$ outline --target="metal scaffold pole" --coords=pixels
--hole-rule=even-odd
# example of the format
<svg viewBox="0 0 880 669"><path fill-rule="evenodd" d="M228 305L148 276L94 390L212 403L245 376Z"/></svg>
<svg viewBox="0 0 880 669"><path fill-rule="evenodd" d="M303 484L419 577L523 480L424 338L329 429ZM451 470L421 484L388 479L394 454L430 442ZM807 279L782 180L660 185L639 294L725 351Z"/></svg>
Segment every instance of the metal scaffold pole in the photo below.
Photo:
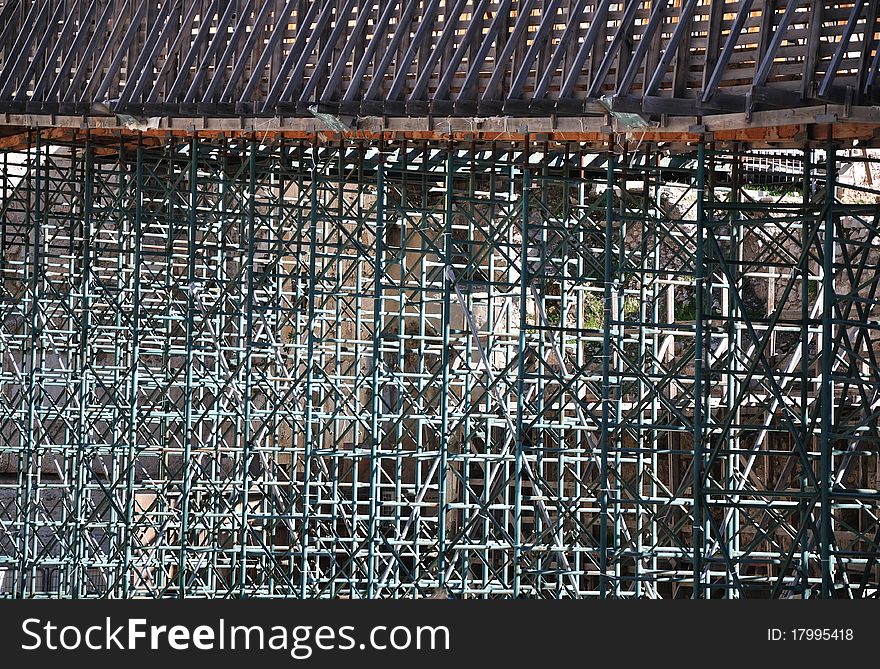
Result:
<svg viewBox="0 0 880 669"><path fill-rule="evenodd" d="M529 135L525 140L289 137L134 133L61 139L32 130L25 145L0 152L0 597L446 597L643 598L874 597L880 576L880 437L877 430L880 324L880 190L852 176L877 167L877 159L828 144L782 154L708 139L669 148L614 133L602 147Z"/></svg>

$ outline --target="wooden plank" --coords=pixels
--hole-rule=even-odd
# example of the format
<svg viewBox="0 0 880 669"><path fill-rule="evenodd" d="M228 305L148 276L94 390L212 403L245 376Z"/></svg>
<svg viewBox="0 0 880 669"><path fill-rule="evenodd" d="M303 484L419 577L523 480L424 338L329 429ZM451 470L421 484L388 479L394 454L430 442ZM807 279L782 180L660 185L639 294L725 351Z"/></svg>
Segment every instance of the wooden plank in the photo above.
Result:
<svg viewBox="0 0 880 669"><path fill-rule="evenodd" d="M785 11L770 39L760 59L756 59L756 70L753 85L759 87L763 86L766 82L772 67L774 59L793 19L796 11L801 4L802 0L788 0Z"/></svg>
<svg viewBox="0 0 880 669"><path fill-rule="evenodd" d="M286 26L293 11L296 0L288 0L280 14L276 12L274 18L274 25L265 48L260 55L253 67L250 76L239 97L239 102L249 102L252 98L254 92L264 75L264 71L271 59L278 52L278 46L286 31Z"/></svg>
<svg viewBox="0 0 880 669"><path fill-rule="evenodd" d="M696 30L706 30L706 45L703 70L701 84L700 88L705 91L707 87L718 60L721 36L721 29L724 12L725 0L710 0L710 17L707 25L705 26L698 24L694 26Z"/></svg>
<svg viewBox="0 0 880 669"><path fill-rule="evenodd" d="M229 2L219 20L215 36L199 61L200 45L208 41L211 21L202 16L196 36L181 63L181 67L168 93L166 100L176 102L181 100L180 96L189 74L189 70L193 63L200 62L189 88L183 96L183 100L192 100L196 91L200 88L202 79L206 76L209 64L222 43L220 37L225 31L231 20L235 7L235 3ZM218 1L214 0L207 14L208 18L216 15L220 5Z"/></svg>
<svg viewBox="0 0 880 669"><path fill-rule="evenodd" d="M550 30L555 20L560 4L560 0L550 0L547 7L542 15L538 30L534 36L531 44L525 54L507 92L505 100L518 100L522 95L522 88L529 71L549 36Z"/></svg>
<svg viewBox="0 0 880 669"><path fill-rule="evenodd" d="M344 37L348 19L355 6L355 0L347 0L342 10L335 17L335 24L327 39L309 78L299 95L301 104L308 104L313 93L317 88L324 73L328 68L331 60L331 55L339 42ZM363 21L359 21L360 25L365 25Z"/></svg>
<svg viewBox="0 0 880 669"><path fill-rule="evenodd" d="M599 37L604 34L607 23L607 18L611 0L601 0L594 13L588 29L575 58L572 62L559 93L559 99L571 98L578 80L582 79L584 63L599 41Z"/></svg>
<svg viewBox="0 0 880 669"><path fill-rule="evenodd" d="M844 54L855 31L859 19L862 13L866 0L854 0L846 25L824 76L818 90L818 97L823 98L827 97L830 93L836 77L838 70L841 66Z"/></svg>
<svg viewBox="0 0 880 669"><path fill-rule="evenodd" d="M226 45L219 60L215 63L212 76L209 81L208 87L202 96L195 87L191 86L184 102L197 103L213 103L223 96L220 89L224 79L223 74L228 63L238 51L246 49L240 49L241 41L251 23L250 17L254 9L254 0L246 0L244 7L239 11L232 35L225 39L223 35L215 34L213 41L217 43L218 47Z"/></svg>
<svg viewBox="0 0 880 669"><path fill-rule="evenodd" d="M627 38L627 34L631 26L641 0L629 0L628 4L610 44L598 68L590 82L588 96L593 97L598 97L605 82L606 77L613 61L617 57L622 45Z"/></svg>
<svg viewBox="0 0 880 669"><path fill-rule="evenodd" d="M648 54L649 49L660 26L668 0L655 0L650 18L647 25L641 34L638 46L622 77L617 81L615 96L624 96L628 94L638 71Z"/></svg>
<svg viewBox="0 0 880 669"><path fill-rule="evenodd" d="M168 49L165 61L154 82L145 102L150 103L156 103L161 90L168 85L176 66L179 62L179 54L184 45L184 41L190 31L200 6L194 2L179 26L179 31L174 40ZM205 16L203 12L202 16L203 20Z"/></svg>
<svg viewBox="0 0 880 669"><path fill-rule="evenodd" d="M460 91L456 98L456 102L476 99L476 91L483 65L490 50L497 41L502 28L509 20L509 12L513 0L502 0L491 22L487 31L482 37L479 49L470 63Z"/></svg>
<svg viewBox="0 0 880 669"><path fill-rule="evenodd" d="M876 101L880 56L876 36L879 3L857 0L845 3L805 0L784 0L673 0L415 0L265 0L77 0L37 2L0 3L0 79L0 112L83 112L100 109L172 117L192 115L305 116L312 101L353 114L471 116L475 114L541 117L547 114L577 115L598 110L598 97L608 94L655 115L716 115L743 108L742 98L751 92L756 108L809 105L815 97L814 72L826 65L820 93L825 99L856 104Z"/></svg>
<svg viewBox="0 0 880 669"><path fill-rule="evenodd" d="M261 110L264 113L274 108L286 85L288 74L302 57L307 41L311 34L310 27L321 5L317 2L311 2L303 15L299 15L295 39L281 65L269 89L267 96L262 105ZM324 11L329 12L329 4L325 1ZM325 20L321 18L319 22Z"/></svg>
<svg viewBox="0 0 880 669"><path fill-rule="evenodd" d="M402 93L409 67L424 42L426 43L427 36L433 26L433 22L441 3L437 0L432 0L428 6L426 13L422 16L414 37L407 50L402 62L398 64L400 68L396 72L387 96L389 100L397 100Z"/></svg>
<svg viewBox="0 0 880 669"><path fill-rule="evenodd" d="M373 77L364 97L365 100L374 100L378 98L383 88L384 77L392 60L396 55L405 38L408 34L410 26L415 16L416 2L411 2L406 4L396 28L392 39L380 62L374 71ZM354 93L352 92L343 99L354 100Z"/></svg>
<svg viewBox="0 0 880 669"><path fill-rule="evenodd" d="M349 84L341 98L345 102L353 101L362 87L365 76L370 63L374 58L380 47L386 40L389 23L401 0L393 0L387 3L379 18L369 42L352 74ZM333 91L325 90L322 97L326 99L334 96ZM402 37L399 27L394 38Z"/></svg>
<svg viewBox="0 0 880 669"><path fill-rule="evenodd" d="M740 4L728 37L705 85L701 98L702 102L708 102L714 94L718 87L724 74L725 69L733 53L735 47L743 34L742 30L752 6L754 0L744 0Z"/></svg>
<svg viewBox="0 0 880 669"><path fill-rule="evenodd" d="M650 80L646 84L643 90L643 96L649 96L654 95L662 83L669 65L674 57L675 61L672 91L673 97L683 97L686 78L686 70L689 66L690 60L689 55L690 36L692 31L693 16L697 5L697 0L685 0L675 29Z"/></svg>
<svg viewBox="0 0 880 669"><path fill-rule="evenodd" d="M534 0L523 0L512 31L509 38L505 43L501 53L495 62L491 76L482 94L482 101L501 99L500 89L506 66L512 55L529 23L529 17L534 4Z"/></svg>
<svg viewBox="0 0 880 669"><path fill-rule="evenodd" d="M858 85L856 89L856 98L855 102L858 104L862 103L862 98L867 91L869 87L867 83L871 66L870 59L870 55L872 50L880 45L875 38L876 34L878 14L880 11L876 2L869 3L865 26L863 33L862 49L859 58L858 73ZM877 48L876 56L880 59L880 48Z"/></svg>
<svg viewBox="0 0 880 669"><path fill-rule="evenodd" d="M577 30L580 17L586 4L586 0L578 0L570 9L571 12L560 40L553 52L552 56L543 68L538 67L538 82L532 96L533 100L540 100L546 97L561 61L574 42L573 37Z"/></svg>
<svg viewBox="0 0 880 669"><path fill-rule="evenodd" d="M447 100L453 79L461 62L469 49L482 39L483 16L490 0L479 0L475 8L461 42L457 43L454 51L451 57L445 65L442 75L432 95L433 99Z"/></svg>
<svg viewBox="0 0 880 669"><path fill-rule="evenodd" d="M819 56L819 41L822 36L822 19L825 8L825 0L810 0L810 31L806 46L806 54L804 61L803 85L801 87L801 99L806 100L814 96L816 88L816 66Z"/></svg>
<svg viewBox="0 0 880 669"><path fill-rule="evenodd" d="M0 90L0 98L6 98L10 97L16 85L18 72L28 64L31 54L31 49L29 45L37 40L39 32L47 18L50 7L50 3L34 3L31 7L23 25L28 26L28 31L20 31L9 53L14 55L14 59L5 61L3 69L0 73L0 82L3 86ZM39 13L35 10L41 6Z"/></svg>
<svg viewBox="0 0 880 669"><path fill-rule="evenodd" d="M320 101L325 103L336 99L341 86L343 75L349 56L356 60L356 56L353 55L358 46L362 44L362 39L367 27L367 23L372 16L372 12L374 5L374 0L365 0L367 7L358 7L358 17L351 38L345 40L339 55L336 59L336 63L321 94L318 96ZM388 5L393 7L394 3Z"/></svg>
<svg viewBox="0 0 880 669"><path fill-rule="evenodd" d="M285 83L283 89L277 99L280 104L295 105L300 98L305 82L304 74L313 53L320 50L324 31L328 29L335 6L334 0L324 0L320 13L315 21L314 29L304 26L303 34L306 38L305 43L301 50L291 49L290 55L294 64L290 74ZM300 43L298 38L296 43Z"/></svg>

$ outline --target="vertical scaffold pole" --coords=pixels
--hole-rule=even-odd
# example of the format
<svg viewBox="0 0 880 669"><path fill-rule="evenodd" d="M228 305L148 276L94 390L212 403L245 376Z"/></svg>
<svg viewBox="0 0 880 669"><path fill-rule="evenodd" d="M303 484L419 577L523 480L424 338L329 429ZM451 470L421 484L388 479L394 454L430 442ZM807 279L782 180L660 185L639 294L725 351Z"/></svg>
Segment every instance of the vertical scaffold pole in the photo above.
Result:
<svg viewBox="0 0 880 669"><path fill-rule="evenodd" d="M88 530L81 525L87 513L84 499L85 495L90 436L86 408L90 404L89 372L93 355L90 346L90 340L93 262L98 260L95 256L93 241L101 235L94 228L94 157L90 134L87 133L82 158L83 214L80 228L83 240L81 262L82 271L81 296L82 312L79 323L78 402L77 431L77 451L73 460L75 481L75 515L74 528L72 580L69 584L71 596L77 598L84 594L81 572L84 559L83 537ZM75 174L75 164L71 164Z"/></svg>
<svg viewBox="0 0 880 669"><path fill-rule="evenodd" d="M800 334L800 346L802 351L809 351L810 329L809 325L811 306L809 274L811 270L806 262L802 270L801 291L801 309L800 318L803 325ZM800 367L800 390L799 397L802 414L802 425L801 438L805 444L809 443L809 380L810 368L808 356L803 355ZM809 482L807 470L809 462L800 457L798 477L799 487L802 498L799 502L799 527L805 527L810 523L811 505L807 495ZM811 557L809 532L802 531L800 543L800 594L806 600L810 595L809 578ZM811 205L812 193L811 168L812 150L806 145L803 152L803 168L802 201L806 212ZM804 215L801 227L801 237L806 247L811 236L811 231L815 221L812 216Z"/></svg>
<svg viewBox="0 0 880 669"><path fill-rule="evenodd" d="M196 302L196 265L197 221L196 216L198 199L197 186L197 162L198 140L197 135L193 135L189 144L189 187L187 241L188 262L186 290L187 296L186 343L186 364L184 398L184 420L183 453L179 475L181 480L181 514L179 531L178 566L177 581L179 598L184 599L187 591L186 566L186 557L187 537L190 509L190 474L193 470L190 460L192 453L192 442L194 438L193 423L194 355L195 320L197 311Z"/></svg>
<svg viewBox="0 0 880 669"><path fill-rule="evenodd" d="M381 465L380 458L383 427L381 421L383 410L383 400L381 395L382 377L382 361L383 349L382 344L384 309L382 279L385 236L385 144L380 140L376 171L376 213L374 273L372 363L371 393L372 397L370 455L368 554L368 597L372 598L376 596L378 555L376 551L379 525L379 516L381 502L378 498L380 469Z"/></svg>
<svg viewBox="0 0 880 669"><path fill-rule="evenodd" d="M526 354L527 310L526 305L528 286L529 191L531 186L529 165L530 149L530 138L526 134L523 154L521 226L520 254L521 260L519 295L520 303L520 317L518 339L517 406L514 440L515 446L514 530L513 594L515 598L520 596L522 584L523 537L522 532L522 490L524 446L523 441L523 412L525 400L525 379L526 371L525 360Z"/></svg>
<svg viewBox="0 0 880 669"><path fill-rule="evenodd" d="M600 511L600 535L599 539L600 559L599 589L601 598L606 598L608 594L607 572L608 568L608 538L609 470L608 466L610 439L610 379L612 296L613 281L612 277L613 265L612 261L613 245L614 199L614 181L615 159L613 139L609 142L606 178L606 217L604 235L604 271L602 366L602 381L601 432L600 447L601 451L599 505Z"/></svg>
<svg viewBox="0 0 880 669"><path fill-rule="evenodd" d="M439 441L438 497L440 506L438 520L438 555L437 570L438 586L445 587L447 579L446 551L447 543L446 510L448 506L446 484L448 457L449 432L446 428L449 420L450 369L451 303L454 279L450 274L453 270L453 233L452 220L453 200L454 146L450 143L446 148L446 166L444 204L444 234L443 246L445 269L443 274L442 319L441 323L442 331L441 367L442 390L440 411L441 417L441 425ZM463 573L462 583L466 581L467 567L465 562L462 567ZM414 537L419 536L414 531Z"/></svg>
<svg viewBox="0 0 880 669"><path fill-rule="evenodd" d="M316 265L319 213L318 208L318 142L317 135L314 139L309 187L310 216L309 221L309 256L307 329L305 335L307 343L303 459L303 514L300 535L301 554L300 559L300 598L308 597L309 565L309 543L312 538L310 531L313 469L314 433L314 392L316 328L316 304L318 284Z"/></svg>
<svg viewBox="0 0 880 669"><path fill-rule="evenodd" d="M705 211L704 207L705 171L705 144L702 140L698 145L697 158L696 190L697 194L696 211L695 312L694 397L693 433L693 541L694 599L702 599L703 591L702 585L703 509L703 418L703 323L705 278L704 257Z"/></svg>
<svg viewBox="0 0 880 669"><path fill-rule="evenodd" d="M19 552L19 577L14 585L20 589L13 595L23 598L34 592L36 577L36 566L31 564L30 550L31 534L31 515L36 505L34 500L36 477L32 471L34 466L39 470L40 460L36 445L38 440L36 433L37 381L35 371L38 364L39 303L41 275L42 219L42 168L41 159L42 155L41 132L36 132L35 137L29 130L27 144L28 152L34 151L33 205L31 204L30 189L31 179L26 180L28 185L24 220L31 224L33 232L31 289L31 307L29 315L30 345L28 356L27 395L27 433L22 437L23 456L19 466L22 480L20 547Z"/></svg>
<svg viewBox="0 0 880 669"><path fill-rule="evenodd" d="M248 534L250 506L249 474L252 444L251 415L251 392L253 336L254 286L254 269L256 198L256 159L257 141L253 134L248 141L248 178L247 223L246 311L245 318L247 331L244 367L245 384L243 413L244 417L241 465L242 478L241 487L241 515L239 567L239 597L245 597L246 572L248 563Z"/></svg>
<svg viewBox="0 0 880 669"><path fill-rule="evenodd" d="M832 372L833 338L832 340L834 296L834 213L836 181L836 147L829 141L826 151L826 169L825 218L822 261L822 289L823 301L820 406L821 410L820 441L820 532L821 598L831 598L833 594L833 580L831 571L832 515L830 490L832 475L831 462L833 407L834 398Z"/></svg>
<svg viewBox="0 0 880 669"><path fill-rule="evenodd" d="M141 285L143 234L143 138L139 133L137 143L135 161L134 206L135 204L133 253L134 253L132 284L132 307L131 326L132 330L131 369L129 396L129 415L126 472L128 498L125 507L125 525L123 532L125 549L122 584L122 598L129 598L132 590L132 575L137 579L137 574L132 574L133 547L135 534L133 528L135 499L133 490L135 485L135 462L137 455L136 443L138 436L138 409L141 307L142 295Z"/></svg>

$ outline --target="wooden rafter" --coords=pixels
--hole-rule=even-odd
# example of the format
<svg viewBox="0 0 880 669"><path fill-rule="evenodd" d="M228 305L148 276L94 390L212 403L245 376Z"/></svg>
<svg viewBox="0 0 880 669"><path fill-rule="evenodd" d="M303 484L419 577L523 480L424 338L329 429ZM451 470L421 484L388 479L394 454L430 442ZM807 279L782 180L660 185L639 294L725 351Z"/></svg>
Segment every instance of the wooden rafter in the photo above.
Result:
<svg viewBox="0 0 880 669"><path fill-rule="evenodd" d="M652 116L693 116L814 105L818 103L876 104L879 91L878 9L872 0L739 0L549 0L323 0L223 1L217 0L166 0L152 3L127 0L0 0L0 114L123 114L138 117L308 117L312 108L341 115L422 116L578 116L604 113L597 99L609 96L621 110Z"/></svg>

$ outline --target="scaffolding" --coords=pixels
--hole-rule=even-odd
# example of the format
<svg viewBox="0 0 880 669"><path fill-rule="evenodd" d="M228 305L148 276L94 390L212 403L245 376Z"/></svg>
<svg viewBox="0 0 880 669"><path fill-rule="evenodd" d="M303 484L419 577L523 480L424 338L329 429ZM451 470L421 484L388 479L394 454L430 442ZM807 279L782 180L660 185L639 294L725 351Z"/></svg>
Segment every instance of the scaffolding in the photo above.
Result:
<svg viewBox="0 0 880 669"><path fill-rule="evenodd" d="M0 249L0 593L5 597L425 597L439 588L453 597L608 597L623 598L872 597L880 582L880 363L880 190L837 180L843 164L857 160L831 145L786 153L783 170L762 152L702 142L676 153L620 139L600 150L573 142L350 140L126 135L53 142L32 130L26 148L3 151Z"/></svg>

